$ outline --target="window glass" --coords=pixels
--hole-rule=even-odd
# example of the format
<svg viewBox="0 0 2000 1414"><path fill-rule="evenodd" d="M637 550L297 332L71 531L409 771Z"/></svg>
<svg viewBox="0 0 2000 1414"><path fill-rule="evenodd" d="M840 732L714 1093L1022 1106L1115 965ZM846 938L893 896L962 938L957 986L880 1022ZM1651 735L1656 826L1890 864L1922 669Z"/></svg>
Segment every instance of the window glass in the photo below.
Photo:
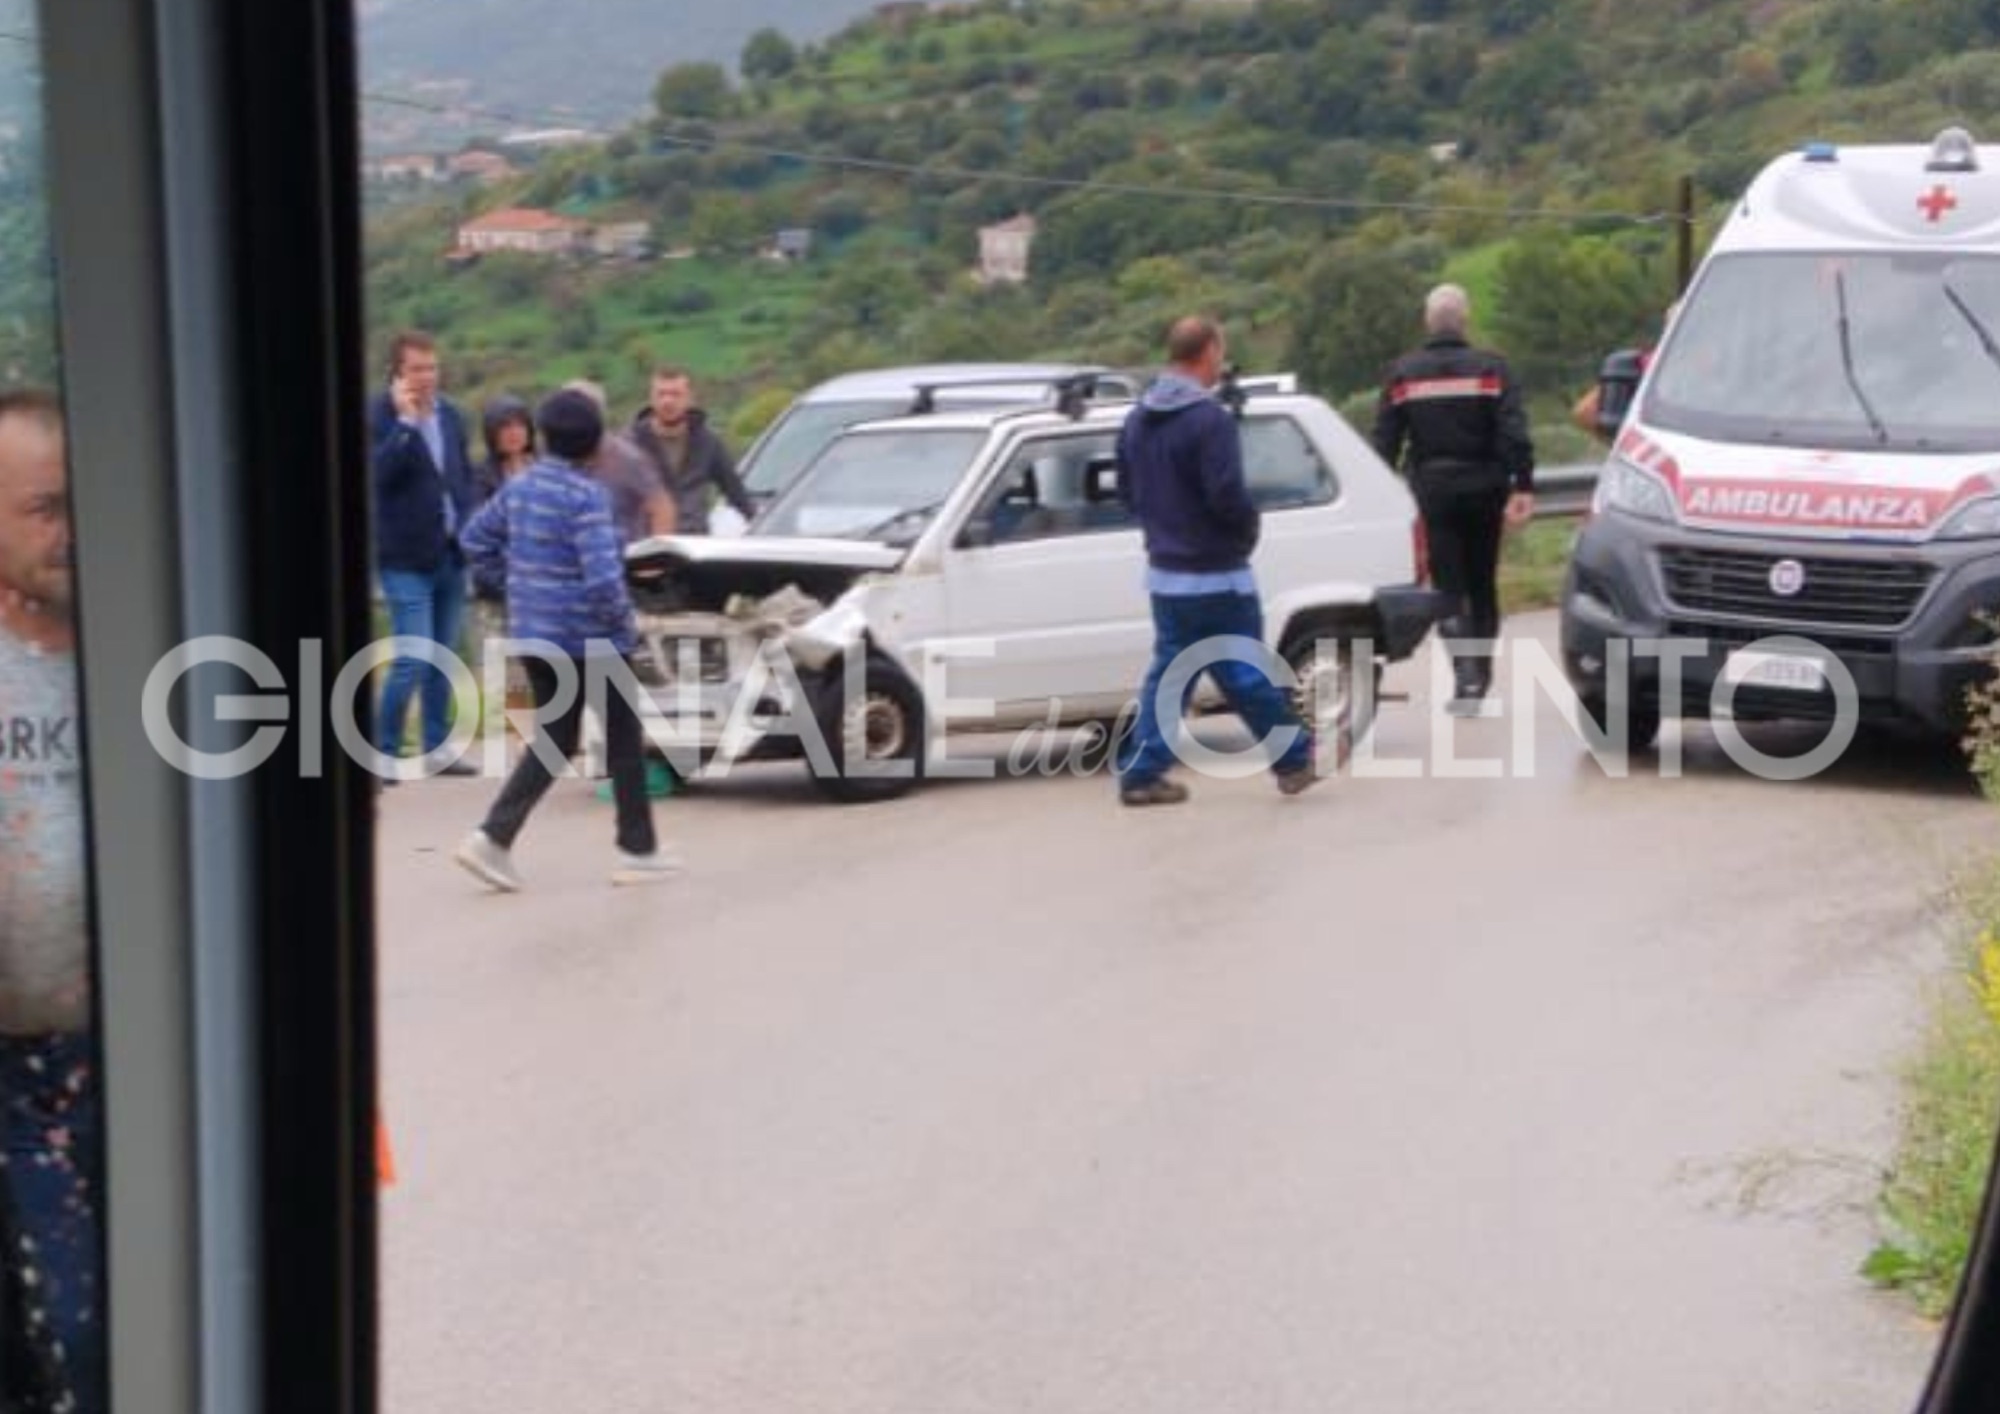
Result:
<svg viewBox="0 0 2000 1414"><path fill-rule="evenodd" d="M2000 258L1961 252L1845 253L1834 255L1798 253L1740 254L1717 260L1690 298L1660 356L1645 417L1655 427L1701 437L1805 448L1891 449L1918 452L1981 452L2000 438L2000 370L1984 347L2000 324Z"/></svg>
<svg viewBox="0 0 2000 1414"><path fill-rule="evenodd" d="M1017 451L986 500L984 515L991 525L995 544L1126 529L1134 523L1115 490L1115 433L1106 431L1085 435L1035 440Z"/></svg>
<svg viewBox="0 0 2000 1414"><path fill-rule="evenodd" d="M866 421L897 416L909 410L910 398L798 405L787 411L746 458L742 470L745 485L755 495L775 495L790 485L844 428Z"/></svg>
<svg viewBox="0 0 2000 1414"><path fill-rule="evenodd" d="M1245 474L1254 500L1261 508L1270 509L1326 504L1339 494L1335 478L1302 428L1289 417L1250 418L1241 425Z"/></svg>
<svg viewBox="0 0 2000 1414"><path fill-rule="evenodd" d="M758 535L909 539L960 483L987 436L983 431L919 428L847 435L831 445L758 524Z"/></svg>
<svg viewBox="0 0 2000 1414"><path fill-rule="evenodd" d="M32 8L7 4L0 47L0 1410L99 1414L107 1407L105 1326L101 1268L102 1212L101 1099L93 1020L93 960L87 901L89 860L85 827L67 463L61 404L53 381L57 362Z"/></svg>

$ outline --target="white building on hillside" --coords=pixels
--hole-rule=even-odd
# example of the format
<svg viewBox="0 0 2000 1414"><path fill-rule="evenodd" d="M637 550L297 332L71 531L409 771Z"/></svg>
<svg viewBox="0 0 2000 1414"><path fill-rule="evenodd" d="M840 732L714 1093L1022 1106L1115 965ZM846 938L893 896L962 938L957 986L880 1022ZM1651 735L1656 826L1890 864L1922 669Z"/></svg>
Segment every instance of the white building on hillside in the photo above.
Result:
<svg viewBox="0 0 2000 1414"><path fill-rule="evenodd" d="M533 208L508 208L482 216L459 227L458 249L471 254L508 251L540 255L560 255L576 251L588 241L591 228L586 223Z"/></svg>
<svg viewBox="0 0 2000 1414"><path fill-rule="evenodd" d="M1022 214L1004 222L982 228L979 233L980 245L980 263L978 278L982 284L1022 284L1029 278L1032 247L1038 230L1038 223L1032 215Z"/></svg>

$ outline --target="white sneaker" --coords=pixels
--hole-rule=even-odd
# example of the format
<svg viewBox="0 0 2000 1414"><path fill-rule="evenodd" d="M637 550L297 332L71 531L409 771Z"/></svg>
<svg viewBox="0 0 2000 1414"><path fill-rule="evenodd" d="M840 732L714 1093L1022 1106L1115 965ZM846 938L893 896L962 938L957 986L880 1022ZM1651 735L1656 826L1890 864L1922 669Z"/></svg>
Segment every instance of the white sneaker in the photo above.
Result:
<svg viewBox="0 0 2000 1414"><path fill-rule="evenodd" d="M651 854L642 856L619 851L618 864L612 875L612 884L619 886L640 886L673 880L684 872L684 865L680 858L670 851L657 850Z"/></svg>
<svg viewBox="0 0 2000 1414"><path fill-rule="evenodd" d="M519 892L524 886L524 881L515 868L510 851L497 844L482 829L474 832L458 847L454 857L458 864L493 889L508 893Z"/></svg>

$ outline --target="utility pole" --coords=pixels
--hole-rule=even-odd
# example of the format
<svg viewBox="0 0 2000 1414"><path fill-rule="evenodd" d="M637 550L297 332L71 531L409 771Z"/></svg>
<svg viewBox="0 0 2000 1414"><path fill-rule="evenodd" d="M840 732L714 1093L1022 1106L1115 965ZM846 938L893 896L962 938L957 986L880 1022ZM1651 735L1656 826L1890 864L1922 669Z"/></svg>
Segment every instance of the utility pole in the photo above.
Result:
<svg viewBox="0 0 2000 1414"><path fill-rule="evenodd" d="M1679 180L1677 220L1676 224L1678 288L1680 294L1685 295L1694 275L1694 239L1695 205L1694 180L1691 175L1684 175Z"/></svg>

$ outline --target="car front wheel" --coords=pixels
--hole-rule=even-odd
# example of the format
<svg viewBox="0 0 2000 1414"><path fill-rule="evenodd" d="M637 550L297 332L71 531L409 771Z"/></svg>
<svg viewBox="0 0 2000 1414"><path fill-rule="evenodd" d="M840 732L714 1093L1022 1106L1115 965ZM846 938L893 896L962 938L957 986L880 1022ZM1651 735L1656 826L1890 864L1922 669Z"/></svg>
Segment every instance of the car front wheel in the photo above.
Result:
<svg viewBox="0 0 2000 1414"><path fill-rule="evenodd" d="M857 691L850 693L844 670L830 672L816 696L813 713L832 768L830 773L808 753L808 767L816 785L828 798L841 803L866 803L896 798L908 792L923 776L928 747L923 699L906 675L889 662L871 657L864 665Z"/></svg>

